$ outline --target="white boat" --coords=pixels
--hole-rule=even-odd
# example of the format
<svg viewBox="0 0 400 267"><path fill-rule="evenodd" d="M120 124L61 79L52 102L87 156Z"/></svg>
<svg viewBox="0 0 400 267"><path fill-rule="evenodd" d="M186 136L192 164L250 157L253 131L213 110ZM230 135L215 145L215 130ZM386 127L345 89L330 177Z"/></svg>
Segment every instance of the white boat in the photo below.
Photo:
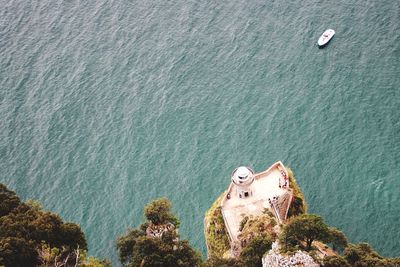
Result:
<svg viewBox="0 0 400 267"><path fill-rule="evenodd" d="M327 30L322 34L318 40L318 45L321 47L325 45L330 41L333 36L334 36L335 32L333 29L329 29Z"/></svg>

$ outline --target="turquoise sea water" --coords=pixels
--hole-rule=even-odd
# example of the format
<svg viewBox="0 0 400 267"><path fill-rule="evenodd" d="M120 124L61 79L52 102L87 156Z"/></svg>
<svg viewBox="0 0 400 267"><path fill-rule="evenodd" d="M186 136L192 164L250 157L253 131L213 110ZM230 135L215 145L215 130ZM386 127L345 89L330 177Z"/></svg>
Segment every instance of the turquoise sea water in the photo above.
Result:
<svg viewBox="0 0 400 267"><path fill-rule="evenodd" d="M309 204L309 211L323 216L328 223L343 230L352 242L368 241L384 256L400 256L400 175L400 1L260 1L184 1L180 0L164 1L10 1L0 0L0 180L26 199L38 199L49 209L82 226L89 242L90 254L110 258L116 264L115 239L129 227L141 224L143 206L152 199L165 196L171 200L175 211L182 221L180 234L204 254L203 215L218 195L228 186L231 170L245 163L260 172L279 159L293 169ZM336 35L325 49L318 49L315 42L326 28L336 29Z"/></svg>

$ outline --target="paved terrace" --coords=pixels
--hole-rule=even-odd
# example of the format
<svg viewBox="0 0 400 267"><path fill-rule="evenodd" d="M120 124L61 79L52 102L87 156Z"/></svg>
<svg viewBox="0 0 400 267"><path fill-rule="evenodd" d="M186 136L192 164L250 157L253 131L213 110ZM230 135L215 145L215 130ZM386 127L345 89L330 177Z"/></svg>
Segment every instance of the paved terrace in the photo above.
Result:
<svg viewBox="0 0 400 267"><path fill-rule="evenodd" d="M232 243L233 242L237 241L237 237L239 232L240 223L245 215L261 215L264 209L266 208L274 212L271 208L268 199L273 199L273 197L284 195L288 190L284 188L279 187L280 181L282 185L283 178L280 169L285 171L288 178L286 170L281 162L277 162L265 171L254 175L255 179L252 185L252 189L253 195L246 198L239 198L236 193L236 186L232 182L225 196L221 203L223 217ZM230 196L229 200L227 197L228 193Z"/></svg>

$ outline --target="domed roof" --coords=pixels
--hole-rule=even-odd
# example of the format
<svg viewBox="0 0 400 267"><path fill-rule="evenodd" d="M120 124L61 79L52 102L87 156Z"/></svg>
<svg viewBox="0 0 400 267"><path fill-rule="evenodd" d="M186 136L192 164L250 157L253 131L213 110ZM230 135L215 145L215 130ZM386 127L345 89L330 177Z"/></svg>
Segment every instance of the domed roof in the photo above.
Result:
<svg viewBox="0 0 400 267"><path fill-rule="evenodd" d="M241 179L246 179L244 178L248 177L249 174L251 174L250 170L246 167L242 166L238 168L236 172L238 177Z"/></svg>
<svg viewBox="0 0 400 267"><path fill-rule="evenodd" d="M249 168L244 166L241 166L233 171L232 176L232 180L235 184L239 186L243 186L248 185L252 183L254 179L253 173L254 173L252 169Z"/></svg>

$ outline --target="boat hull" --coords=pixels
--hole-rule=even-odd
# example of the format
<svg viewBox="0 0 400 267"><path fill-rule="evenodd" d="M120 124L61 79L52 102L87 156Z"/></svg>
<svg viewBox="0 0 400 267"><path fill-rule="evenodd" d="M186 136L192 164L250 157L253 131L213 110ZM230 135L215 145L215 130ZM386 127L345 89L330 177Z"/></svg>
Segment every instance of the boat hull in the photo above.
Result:
<svg viewBox="0 0 400 267"><path fill-rule="evenodd" d="M331 29L328 29L322 34L318 40L317 45L321 48L327 45L333 37L335 35L335 31Z"/></svg>

